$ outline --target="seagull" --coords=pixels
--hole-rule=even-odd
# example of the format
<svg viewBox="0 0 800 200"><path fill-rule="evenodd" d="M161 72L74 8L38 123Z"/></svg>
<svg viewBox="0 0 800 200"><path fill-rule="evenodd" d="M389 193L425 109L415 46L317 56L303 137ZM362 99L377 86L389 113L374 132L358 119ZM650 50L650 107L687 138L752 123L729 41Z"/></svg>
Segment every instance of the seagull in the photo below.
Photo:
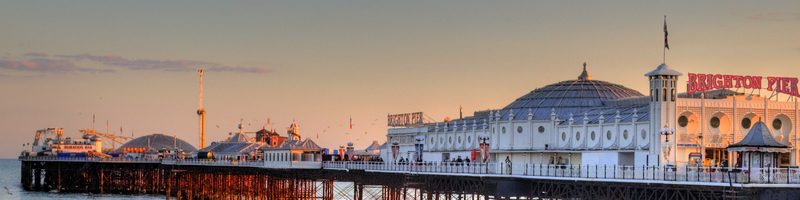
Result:
<svg viewBox="0 0 800 200"><path fill-rule="evenodd" d="M4 186L4 187L9 195L13 195L9 190L8 188Z"/></svg>
<svg viewBox="0 0 800 200"><path fill-rule="evenodd" d="M219 125L216 125L217 128L220 128Z"/></svg>
<svg viewBox="0 0 800 200"><path fill-rule="evenodd" d="M367 131L365 131L364 134L367 134Z"/></svg>

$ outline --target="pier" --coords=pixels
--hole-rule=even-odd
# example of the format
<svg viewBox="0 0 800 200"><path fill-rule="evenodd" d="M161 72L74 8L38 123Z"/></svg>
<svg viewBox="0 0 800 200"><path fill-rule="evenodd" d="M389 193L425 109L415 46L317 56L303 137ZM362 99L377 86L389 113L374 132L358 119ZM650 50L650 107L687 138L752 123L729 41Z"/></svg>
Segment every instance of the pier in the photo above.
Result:
<svg viewBox="0 0 800 200"><path fill-rule="evenodd" d="M446 162L396 163L350 161L346 162L320 162L319 169L273 168L261 160L242 161L236 160L193 160L94 158L20 157L22 172L21 183L25 190L38 191L79 192L129 194L162 194L180 199L366 199L530 199L535 198L556 199L790 199L800 194L800 170L783 168L776 169L688 168L673 168L638 166L577 166L497 163L450 163Z"/></svg>

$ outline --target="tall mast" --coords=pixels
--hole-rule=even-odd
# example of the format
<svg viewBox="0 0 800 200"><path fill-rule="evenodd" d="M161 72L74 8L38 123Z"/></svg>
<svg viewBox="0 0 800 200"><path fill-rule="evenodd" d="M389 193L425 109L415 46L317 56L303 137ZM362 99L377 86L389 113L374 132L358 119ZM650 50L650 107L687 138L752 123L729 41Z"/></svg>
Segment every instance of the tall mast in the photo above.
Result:
<svg viewBox="0 0 800 200"><path fill-rule="evenodd" d="M204 148L205 146L205 136L204 131L205 127L204 122L205 124L205 110L203 107L203 92L202 83L203 71L201 68L198 72L200 73L200 83L199 104L199 109L196 111L199 116L199 124L200 138L199 145L200 149Z"/></svg>

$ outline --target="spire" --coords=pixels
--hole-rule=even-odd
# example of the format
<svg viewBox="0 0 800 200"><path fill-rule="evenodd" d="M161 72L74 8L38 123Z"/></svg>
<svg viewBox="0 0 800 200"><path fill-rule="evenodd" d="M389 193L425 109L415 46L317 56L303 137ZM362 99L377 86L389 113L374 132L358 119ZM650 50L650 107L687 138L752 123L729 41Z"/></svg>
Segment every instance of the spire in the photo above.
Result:
<svg viewBox="0 0 800 200"><path fill-rule="evenodd" d="M583 65L583 71L579 77L578 76L578 80L592 80L592 78L588 73L586 69L586 62L584 62Z"/></svg>

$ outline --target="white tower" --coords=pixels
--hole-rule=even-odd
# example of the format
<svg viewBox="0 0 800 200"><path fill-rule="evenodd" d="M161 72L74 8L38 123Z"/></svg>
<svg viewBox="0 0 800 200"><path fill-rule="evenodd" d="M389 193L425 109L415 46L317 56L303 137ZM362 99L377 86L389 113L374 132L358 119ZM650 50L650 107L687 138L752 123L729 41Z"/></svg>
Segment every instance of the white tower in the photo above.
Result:
<svg viewBox="0 0 800 200"><path fill-rule="evenodd" d="M650 86L650 128L649 132L650 138L650 143L648 165L654 165L658 164L662 165L675 164L675 159L676 147L674 142L676 142L674 131L672 135L666 136L660 135L661 129L674 130L676 125L676 118L677 80L681 73L670 69L667 65L662 63L655 70L645 74L649 78ZM666 137L670 137L669 141L673 142L671 149L666 147L662 147L662 142L668 139Z"/></svg>

